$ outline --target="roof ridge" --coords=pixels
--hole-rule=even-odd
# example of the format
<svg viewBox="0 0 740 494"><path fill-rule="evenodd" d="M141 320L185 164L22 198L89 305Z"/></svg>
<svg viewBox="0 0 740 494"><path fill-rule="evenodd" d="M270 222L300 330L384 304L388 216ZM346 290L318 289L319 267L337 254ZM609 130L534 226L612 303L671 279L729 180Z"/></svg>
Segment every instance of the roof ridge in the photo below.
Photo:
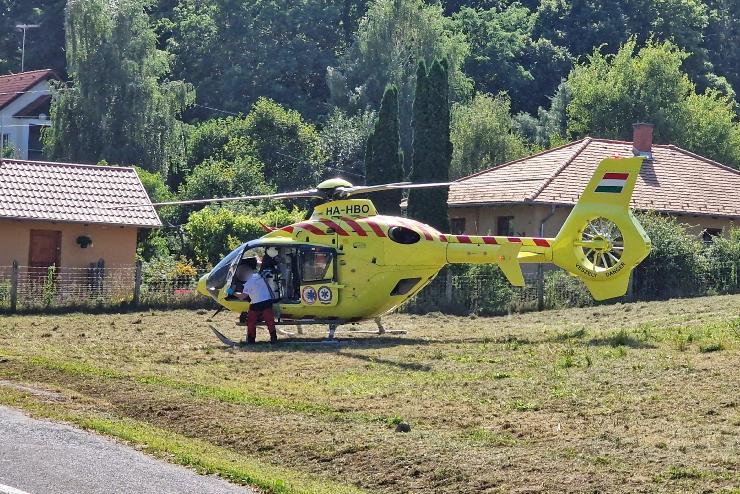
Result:
<svg viewBox="0 0 740 494"><path fill-rule="evenodd" d="M537 157L551 152L556 151L581 142L585 139L573 141L551 148L545 149L537 153L529 155L491 167L457 179L453 182L460 182L480 175L489 172L501 169L507 166L518 163L522 161Z"/></svg>
<svg viewBox="0 0 740 494"><path fill-rule="evenodd" d="M534 193L527 197L527 200L532 201L536 199L548 185L550 185L555 178L568 166L572 163L575 158L592 142L592 138L587 136L582 141L581 145L577 147L573 154L568 159L564 161L562 165L555 170Z"/></svg>
<svg viewBox="0 0 740 494"><path fill-rule="evenodd" d="M592 142L601 142L617 144L633 145L635 141L628 141L624 140L593 137L591 137ZM665 148L670 148L674 144L659 144L654 143L650 146L654 147Z"/></svg>
<svg viewBox="0 0 740 494"><path fill-rule="evenodd" d="M734 168L711 159L695 153L680 147L672 144L664 146L670 149L683 153L712 165L726 171L729 171L734 173L740 175L740 170Z"/></svg>
<svg viewBox="0 0 740 494"><path fill-rule="evenodd" d="M28 74L35 74L43 72L50 73L54 73L56 72L52 69L36 69L38 70L27 71L16 73L6 74L0 75L0 78L17 77L22 76Z"/></svg>
<svg viewBox="0 0 740 494"><path fill-rule="evenodd" d="M26 160L10 158L0 158L0 164L14 162L12 163L58 166L68 166L86 168L93 168L104 169L134 171L136 169L132 166L108 165L86 164L77 163L57 162Z"/></svg>

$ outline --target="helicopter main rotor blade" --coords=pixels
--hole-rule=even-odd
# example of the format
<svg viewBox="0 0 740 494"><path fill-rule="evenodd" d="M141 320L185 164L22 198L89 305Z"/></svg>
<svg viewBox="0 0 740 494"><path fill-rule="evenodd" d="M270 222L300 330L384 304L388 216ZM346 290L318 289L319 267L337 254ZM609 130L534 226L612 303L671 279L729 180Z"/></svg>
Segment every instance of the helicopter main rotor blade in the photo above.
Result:
<svg viewBox="0 0 740 494"><path fill-rule="evenodd" d="M184 205L191 205L240 201L269 199L272 200L283 200L301 198L322 198L325 196L316 190L306 190L302 191L248 196L239 196L189 200L152 203L151 206L156 207ZM124 205L107 206L99 209L126 209L147 208L151 205L135 204L122 204Z"/></svg>
<svg viewBox="0 0 740 494"><path fill-rule="evenodd" d="M430 183L416 184L409 182L400 182L398 183L383 184L364 186L355 186L350 188L342 187L336 189L342 196L349 197L355 195L391 190L404 189L431 188L448 187L452 182L436 183Z"/></svg>

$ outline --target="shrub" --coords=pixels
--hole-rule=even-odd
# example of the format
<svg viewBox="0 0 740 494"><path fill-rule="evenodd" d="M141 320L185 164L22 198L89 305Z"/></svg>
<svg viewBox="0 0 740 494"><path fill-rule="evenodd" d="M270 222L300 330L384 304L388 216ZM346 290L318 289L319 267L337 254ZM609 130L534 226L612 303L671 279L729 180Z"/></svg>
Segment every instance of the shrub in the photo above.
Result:
<svg viewBox="0 0 740 494"><path fill-rule="evenodd" d="M740 228L732 228L728 235L715 237L713 243L708 246L706 250L707 266L707 277L710 288L717 293L724 294L729 294L740 293Z"/></svg>
<svg viewBox="0 0 740 494"><path fill-rule="evenodd" d="M545 272L544 279L544 300L546 309L557 309L562 308L591 306L594 302L592 297L586 286L580 279L570 275L564 271L560 270Z"/></svg>
<svg viewBox="0 0 740 494"><path fill-rule="evenodd" d="M686 232L683 225L673 218L664 217L651 213L638 215L638 219L645 229L652 242L652 249L649 255L634 271L634 298L642 300L656 300L700 295L704 291L703 280L706 273L706 261L703 255L704 246L698 238Z"/></svg>
<svg viewBox="0 0 740 494"><path fill-rule="evenodd" d="M211 207L192 213L184 227L185 232L188 236L191 258L202 264L214 264L221 260L226 254L242 243L260 237L265 234L262 224L270 226L284 226L300 220L303 216L304 212L295 208L291 210L281 207L260 215L241 214L228 209Z"/></svg>
<svg viewBox="0 0 740 494"><path fill-rule="evenodd" d="M513 298L515 293L514 289L498 267L494 265L470 265L458 276L454 286L453 299L456 307L469 307L469 312L485 316L506 314L510 312Z"/></svg>

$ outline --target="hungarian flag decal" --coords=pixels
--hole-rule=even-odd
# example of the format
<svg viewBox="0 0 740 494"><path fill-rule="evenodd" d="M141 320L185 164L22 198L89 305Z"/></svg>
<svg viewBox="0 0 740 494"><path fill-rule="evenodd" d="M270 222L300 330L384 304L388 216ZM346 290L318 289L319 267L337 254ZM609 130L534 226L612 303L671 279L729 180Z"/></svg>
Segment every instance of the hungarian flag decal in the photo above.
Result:
<svg viewBox="0 0 740 494"><path fill-rule="evenodd" d="M621 193L629 176L629 173L623 173L609 172L604 174L603 178L600 181L595 190L595 192L617 193Z"/></svg>

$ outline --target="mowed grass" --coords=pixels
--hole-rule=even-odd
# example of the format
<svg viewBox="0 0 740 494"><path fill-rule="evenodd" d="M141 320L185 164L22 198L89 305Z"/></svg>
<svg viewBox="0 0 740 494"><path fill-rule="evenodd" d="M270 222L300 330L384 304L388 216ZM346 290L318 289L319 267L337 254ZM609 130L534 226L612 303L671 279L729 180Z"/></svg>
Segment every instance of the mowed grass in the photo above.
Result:
<svg viewBox="0 0 740 494"><path fill-rule="evenodd" d="M247 351L225 349L208 330L209 314L184 311L100 315L0 316L0 402L137 443L153 454L271 492L740 492L740 295L534 313L496 318L462 318L433 314L422 316L395 315L384 319L386 328L408 330L407 335L378 337L342 331L343 344L336 346L287 343L274 348L263 344ZM235 339L241 334L232 315L220 314L213 322ZM411 432L395 432L401 421L411 426ZM308 329L311 336L321 337L320 329Z"/></svg>

